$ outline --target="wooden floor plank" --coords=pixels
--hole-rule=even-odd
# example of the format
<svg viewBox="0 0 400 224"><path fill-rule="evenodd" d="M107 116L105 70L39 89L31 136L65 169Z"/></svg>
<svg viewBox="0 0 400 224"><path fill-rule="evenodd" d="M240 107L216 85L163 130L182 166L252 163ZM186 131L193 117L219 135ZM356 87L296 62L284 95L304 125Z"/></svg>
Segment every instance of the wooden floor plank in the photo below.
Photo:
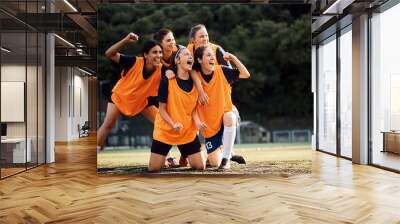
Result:
<svg viewBox="0 0 400 224"><path fill-rule="evenodd" d="M381 223L400 223L400 175L369 166L354 165L349 161L318 152L312 152L313 160L313 169L311 174L288 177L280 177L274 176L227 178L191 177L149 177L126 175L101 175L96 173L96 161L95 138L91 137L64 144L57 144L56 153L56 163L42 166L0 181L0 223L172 223Z"/></svg>

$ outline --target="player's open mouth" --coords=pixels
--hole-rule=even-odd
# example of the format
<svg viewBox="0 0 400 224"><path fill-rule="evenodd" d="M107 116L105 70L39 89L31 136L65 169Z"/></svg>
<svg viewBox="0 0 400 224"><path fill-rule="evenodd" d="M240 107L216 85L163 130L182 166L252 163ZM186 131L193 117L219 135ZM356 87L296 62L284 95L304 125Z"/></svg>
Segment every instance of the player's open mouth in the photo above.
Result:
<svg viewBox="0 0 400 224"><path fill-rule="evenodd" d="M192 65L193 63L193 61L192 60L188 60L187 63L188 65Z"/></svg>

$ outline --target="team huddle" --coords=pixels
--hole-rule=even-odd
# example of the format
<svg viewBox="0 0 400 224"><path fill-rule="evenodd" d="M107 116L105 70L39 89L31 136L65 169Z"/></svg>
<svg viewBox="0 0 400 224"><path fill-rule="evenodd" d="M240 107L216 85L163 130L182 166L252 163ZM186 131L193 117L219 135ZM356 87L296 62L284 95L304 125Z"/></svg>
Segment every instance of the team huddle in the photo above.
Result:
<svg viewBox="0 0 400 224"><path fill-rule="evenodd" d="M120 114L131 117L141 113L149 120L154 123L153 139L148 169L153 172L161 170L164 166L175 167L188 165L197 170L204 170L206 165L220 169L230 169L230 160L245 164L244 158L233 153L233 147L236 135L237 111L231 100L231 84L240 79L245 79L251 77L246 68L236 56L224 51L222 47L209 42L207 30L204 25L200 24L191 28L189 36L190 42L187 47L176 44L172 30L162 29L154 34L154 40L150 40L144 43L141 56L132 56L119 53L120 49L127 44L134 43L140 39L138 35L131 33L108 49L105 55L112 61L122 66L121 77L113 89L107 107L106 117L97 134L97 144L98 150L102 150L106 137L115 124ZM178 148L181 155L179 163L170 155L170 150L175 144ZM202 155L198 132L205 138L205 145L207 152L207 159Z"/></svg>

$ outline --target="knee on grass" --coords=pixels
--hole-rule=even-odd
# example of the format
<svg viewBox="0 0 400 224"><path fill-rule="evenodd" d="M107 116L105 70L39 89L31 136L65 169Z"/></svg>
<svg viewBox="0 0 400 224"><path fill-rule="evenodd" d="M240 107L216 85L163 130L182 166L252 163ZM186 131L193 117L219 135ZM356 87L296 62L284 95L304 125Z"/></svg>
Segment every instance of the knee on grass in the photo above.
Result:
<svg viewBox="0 0 400 224"><path fill-rule="evenodd" d="M191 167L196 170L201 171L205 169L205 165L203 164L198 164L191 166Z"/></svg>
<svg viewBox="0 0 400 224"><path fill-rule="evenodd" d="M213 167L218 167L220 164L222 157L222 155L220 151L219 151L220 149L220 148L216 150L208 155L208 161L210 166Z"/></svg>
<svg viewBox="0 0 400 224"><path fill-rule="evenodd" d="M151 166L149 166L148 169L149 172L159 172L161 169L161 167Z"/></svg>

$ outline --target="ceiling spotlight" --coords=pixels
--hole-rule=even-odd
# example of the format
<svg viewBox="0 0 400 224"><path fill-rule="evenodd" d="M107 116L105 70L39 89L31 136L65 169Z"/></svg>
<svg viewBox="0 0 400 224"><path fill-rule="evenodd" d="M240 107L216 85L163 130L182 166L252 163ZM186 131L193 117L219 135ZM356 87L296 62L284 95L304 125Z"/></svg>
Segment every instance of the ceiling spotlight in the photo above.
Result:
<svg viewBox="0 0 400 224"><path fill-rule="evenodd" d="M85 74L89 75L90 77L92 74L85 70L78 67L78 71L79 70Z"/></svg>
<svg viewBox="0 0 400 224"><path fill-rule="evenodd" d="M7 53L10 53L12 51L4 47L1 47L1 49L0 47L1 51L3 51Z"/></svg>
<svg viewBox="0 0 400 224"><path fill-rule="evenodd" d="M327 8L322 14L328 15L329 14L342 14L344 9L353 3L356 0L337 0Z"/></svg>
<svg viewBox="0 0 400 224"><path fill-rule="evenodd" d="M74 45L65 39L60 36L56 34L53 35L63 42L69 46L73 48L75 48L75 45Z"/></svg>
<svg viewBox="0 0 400 224"><path fill-rule="evenodd" d="M67 1L69 0L63 0L65 4L67 4L69 7L70 8L75 12L79 12L78 11L70 2Z"/></svg>

